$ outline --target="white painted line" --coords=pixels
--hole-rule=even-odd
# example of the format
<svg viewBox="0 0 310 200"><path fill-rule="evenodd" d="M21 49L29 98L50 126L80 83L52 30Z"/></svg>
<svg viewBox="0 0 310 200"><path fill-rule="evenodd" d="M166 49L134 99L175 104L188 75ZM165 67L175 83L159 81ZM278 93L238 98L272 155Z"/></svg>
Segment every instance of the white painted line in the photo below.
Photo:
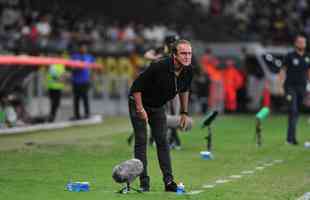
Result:
<svg viewBox="0 0 310 200"><path fill-rule="evenodd" d="M295 200L310 200L310 192L308 192L306 193L297 199Z"/></svg>
<svg viewBox="0 0 310 200"><path fill-rule="evenodd" d="M203 185L202 188L208 189L216 187L214 186L216 185L207 184L205 185Z"/></svg>
<svg viewBox="0 0 310 200"><path fill-rule="evenodd" d="M230 180L220 179L214 182L217 184L221 184L225 183L230 182Z"/></svg>
<svg viewBox="0 0 310 200"><path fill-rule="evenodd" d="M264 167L259 167L261 166L254 168L257 170L262 170L266 168Z"/></svg>
<svg viewBox="0 0 310 200"><path fill-rule="evenodd" d="M9 128L5 128L0 130L0 135L18 134L22 134L22 133L39 131L48 130L61 129L76 126L80 126L97 124L102 122L103 120L101 115L95 115L91 117L92 118L81 120L71 121L67 121L51 123L45 123L34 125L19 127Z"/></svg>
<svg viewBox="0 0 310 200"><path fill-rule="evenodd" d="M203 192L203 190L192 190L194 191L187 192L184 194L191 195L195 195Z"/></svg>
<svg viewBox="0 0 310 200"><path fill-rule="evenodd" d="M242 177L242 175L231 175L230 178L237 179L243 178Z"/></svg>
<svg viewBox="0 0 310 200"><path fill-rule="evenodd" d="M283 163L285 161L281 160L274 160L274 163Z"/></svg>
<svg viewBox="0 0 310 200"><path fill-rule="evenodd" d="M273 163L265 163L264 166L268 167L273 166Z"/></svg>
<svg viewBox="0 0 310 200"><path fill-rule="evenodd" d="M240 173L245 174L253 174L255 172L250 170L248 171L243 171Z"/></svg>

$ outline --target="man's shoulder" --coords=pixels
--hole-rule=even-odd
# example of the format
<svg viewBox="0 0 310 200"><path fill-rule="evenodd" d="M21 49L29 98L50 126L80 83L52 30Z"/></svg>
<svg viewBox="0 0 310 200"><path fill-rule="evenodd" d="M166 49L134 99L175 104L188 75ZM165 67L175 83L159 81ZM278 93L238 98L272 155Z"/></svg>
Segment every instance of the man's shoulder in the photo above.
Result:
<svg viewBox="0 0 310 200"><path fill-rule="evenodd" d="M171 64L171 58L169 57L165 57L158 59L152 62L151 65L153 67L158 69L165 68Z"/></svg>
<svg viewBox="0 0 310 200"><path fill-rule="evenodd" d="M292 50L293 51L289 51L286 55L286 57L291 57L295 55L296 53L296 52Z"/></svg>
<svg viewBox="0 0 310 200"><path fill-rule="evenodd" d="M169 64L171 61L171 57L165 56L163 57L153 61L153 64L160 65L169 65Z"/></svg>

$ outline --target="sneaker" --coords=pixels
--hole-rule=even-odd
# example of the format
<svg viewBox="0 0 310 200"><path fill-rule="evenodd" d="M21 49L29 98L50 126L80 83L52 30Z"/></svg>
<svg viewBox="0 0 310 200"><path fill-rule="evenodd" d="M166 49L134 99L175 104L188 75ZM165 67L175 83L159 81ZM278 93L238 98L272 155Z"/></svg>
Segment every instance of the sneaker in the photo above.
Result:
<svg viewBox="0 0 310 200"><path fill-rule="evenodd" d="M73 121L80 120L80 117L72 117L68 120Z"/></svg>
<svg viewBox="0 0 310 200"><path fill-rule="evenodd" d="M295 145L295 146L299 145L299 142L297 141L286 141L286 144L291 145Z"/></svg>
<svg viewBox="0 0 310 200"><path fill-rule="evenodd" d="M176 145L175 148L177 150L181 150L182 149L180 145Z"/></svg>
<svg viewBox="0 0 310 200"><path fill-rule="evenodd" d="M150 190L150 179L147 175L145 178L144 176L141 180L140 178L140 187L139 191L142 192L149 192Z"/></svg>
<svg viewBox="0 0 310 200"><path fill-rule="evenodd" d="M143 192L141 193L145 192L149 192L150 190L151 189L147 186L141 186L139 190L139 192Z"/></svg>
<svg viewBox="0 0 310 200"><path fill-rule="evenodd" d="M170 182L166 184L165 185L165 191L168 192L176 192L177 190L177 184L173 181Z"/></svg>
<svg viewBox="0 0 310 200"><path fill-rule="evenodd" d="M291 143L294 145L299 145L299 142L296 140L295 140Z"/></svg>

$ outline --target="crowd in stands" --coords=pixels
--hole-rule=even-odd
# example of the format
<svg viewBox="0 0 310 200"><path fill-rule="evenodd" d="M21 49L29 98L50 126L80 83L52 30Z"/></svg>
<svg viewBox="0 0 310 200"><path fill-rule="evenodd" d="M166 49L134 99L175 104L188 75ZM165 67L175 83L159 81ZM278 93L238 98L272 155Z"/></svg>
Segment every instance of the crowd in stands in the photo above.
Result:
<svg viewBox="0 0 310 200"><path fill-rule="evenodd" d="M106 43L113 43L114 49L117 43L123 44L127 51L133 51L135 47L145 43L162 43L166 35L177 34L173 25L165 24L159 22L146 25L142 23L136 23L133 21L119 23L117 19L108 22L102 17L96 18L85 15L79 15L80 11L75 7L64 9L61 4L53 4L50 9L39 10L33 9L30 5L26 5L17 0L13 3L9 1L6 3L0 3L0 49L7 50L18 50L29 47L36 47L42 49L49 49L62 51L72 48L79 42L87 42L93 45L94 50L111 47ZM184 29L180 34L189 38L193 38L193 34L188 29Z"/></svg>
<svg viewBox="0 0 310 200"><path fill-rule="evenodd" d="M222 33L223 40L248 41L260 41L267 44L284 45L289 43L294 35L299 32L303 32L309 35L310 33L310 22L309 1L305 0L289 0L285 1L279 0L263 0L259 1L253 0L205 0L207 1L194 0L203 4L205 9L208 10L208 14L205 18L205 28L209 27L208 24L219 23L212 26L215 34ZM213 40L217 36L213 34L215 37L211 37ZM212 32L207 36L212 36Z"/></svg>
<svg viewBox="0 0 310 200"><path fill-rule="evenodd" d="M167 9L158 5L158 10L162 9L163 16L157 19L150 16L145 16L145 21L126 18L128 20L114 18L95 12L85 13L79 6L58 1L48 2L49 6L34 6L37 1L33 0L23 1L16 0L0 2L0 39L2 49L13 49L17 46L27 46L32 45L44 48L50 48L58 50L68 49L78 41L88 41L94 44L95 49L114 48L106 44L110 42L121 42L128 51L134 50L136 46L150 42L161 43L166 35L176 33L185 38L195 38L208 41L259 41L276 44L287 44L295 33L302 31L310 35L310 16L308 0L290 0L286 1L276 0L265 0L259 1L249 0L193 0L186 3L177 1L171 1L171 8ZM173 9L174 4L179 10ZM166 21L160 20L166 16ZM168 21L170 17L175 22ZM140 10L141 14L146 13Z"/></svg>

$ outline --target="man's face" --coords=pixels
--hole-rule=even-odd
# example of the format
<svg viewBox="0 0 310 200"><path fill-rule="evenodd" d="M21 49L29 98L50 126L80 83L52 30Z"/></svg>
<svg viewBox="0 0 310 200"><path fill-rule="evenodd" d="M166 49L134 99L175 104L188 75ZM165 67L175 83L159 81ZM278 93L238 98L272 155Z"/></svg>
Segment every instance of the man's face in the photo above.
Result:
<svg viewBox="0 0 310 200"><path fill-rule="evenodd" d="M191 64L192 56L192 49L190 45L185 43L182 43L177 46L177 51L175 55L174 55L176 60L181 64L184 66L189 66Z"/></svg>
<svg viewBox="0 0 310 200"><path fill-rule="evenodd" d="M304 50L306 47L306 39L303 37L300 36L296 38L295 43L295 47L300 50Z"/></svg>

